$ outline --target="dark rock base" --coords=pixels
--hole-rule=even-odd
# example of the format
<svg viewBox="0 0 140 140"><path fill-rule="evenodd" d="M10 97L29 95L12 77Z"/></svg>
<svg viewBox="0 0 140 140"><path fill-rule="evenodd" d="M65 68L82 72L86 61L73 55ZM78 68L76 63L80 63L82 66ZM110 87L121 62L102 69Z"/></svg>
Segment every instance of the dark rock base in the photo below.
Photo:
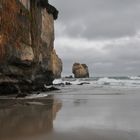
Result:
<svg viewBox="0 0 140 140"><path fill-rule="evenodd" d="M12 78L12 79L8 77L0 77L0 96L7 95L18 95L15 97L25 97L26 95L35 93L38 94L41 92L45 92L49 91L60 90L52 86L48 87L45 85L52 85L52 78L50 81L46 82L44 77L41 82L41 78L39 81L39 79L35 79L34 81L27 79L26 80L21 78L18 78L18 81L17 78L15 79ZM48 80L47 78L46 80Z"/></svg>

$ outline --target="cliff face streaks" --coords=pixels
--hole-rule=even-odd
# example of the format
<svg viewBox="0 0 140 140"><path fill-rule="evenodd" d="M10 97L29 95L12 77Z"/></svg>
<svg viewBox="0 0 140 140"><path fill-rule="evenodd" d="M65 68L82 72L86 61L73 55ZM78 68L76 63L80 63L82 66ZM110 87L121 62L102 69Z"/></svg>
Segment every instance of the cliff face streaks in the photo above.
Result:
<svg viewBox="0 0 140 140"><path fill-rule="evenodd" d="M55 77L56 73L55 75L53 68L52 54L54 49L54 14L54 6L48 13L47 7L43 8L37 4L41 1L37 0L0 0L0 74L0 87L4 85L8 85L19 92L19 90L23 90L29 89L26 85L30 84L30 90L40 87L41 88L45 84L49 85ZM16 85L10 81L17 80ZM20 86L24 83L25 86L22 87ZM5 91L0 91L1 93ZM6 79L10 79L9 81Z"/></svg>

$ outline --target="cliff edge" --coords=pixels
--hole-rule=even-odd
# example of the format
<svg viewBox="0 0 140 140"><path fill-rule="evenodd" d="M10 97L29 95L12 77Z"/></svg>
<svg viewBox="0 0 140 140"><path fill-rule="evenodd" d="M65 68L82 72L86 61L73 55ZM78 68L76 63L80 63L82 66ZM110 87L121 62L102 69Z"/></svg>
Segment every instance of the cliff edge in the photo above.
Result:
<svg viewBox="0 0 140 140"><path fill-rule="evenodd" d="M57 74L54 71L54 67L58 67L53 62L58 60L51 60L57 58L56 53L54 54L54 20L56 20L58 16L58 10L53 6L49 4L47 0L0 0L0 94L22 93L23 92L37 91L45 88L43 84L50 85ZM59 74L57 75L61 75L62 68L60 66ZM61 64L62 65L61 61L56 62ZM56 57L52 56L53 53Z"/></svg>

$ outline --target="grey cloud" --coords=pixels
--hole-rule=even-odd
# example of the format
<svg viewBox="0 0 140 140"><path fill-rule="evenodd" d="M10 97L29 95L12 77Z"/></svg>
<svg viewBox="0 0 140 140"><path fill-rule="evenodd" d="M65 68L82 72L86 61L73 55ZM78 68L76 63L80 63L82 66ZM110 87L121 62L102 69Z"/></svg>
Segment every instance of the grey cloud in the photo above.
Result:
<svg viewBox="0 0 140 140"><path fill-rule="evenodd" d="M54 4L59 10L59 19L55 22L56 26L56 41L55 45L59 55L62 59L64 64L64 74L71 74L71 70L72 64L76 61L83 63L85 63L89 65L90 72L94 75L134 75L132 74L139 75L140 73L140 54L139 56L140 48L140 38L137 42L134 37L140 30L140 0L85 0L87 1L79 0L74 1L62 0L51 0L50 3ZM74 38L78 40L84 39L91 41L101 41L105 40L112 41L112 43L103 46L105 47L101 50L107 53L99 53L94 46L89 49L87 46L77 46L77 44L73 44L73 46L69 44L65 44L61 46L58 42L58 38L65 38L66 36L72 43ZM111 40L118 39L119 43L120 39L125 37L129 37L131 41L125 41L123 45L123 43L117 44Z"/></svg>
<svg viewBox="0 0 140 140"><path fill-rule="evenodd" d="M130 41L120 44L116 44L112 42L112 44L104 46L103 51L105 51L105 53L101 53L97 51L94 47L88 48L80 48L80 46L78 51L77 47L68 46L63 46L59 47L57 51L61 56L63 60L64 66L64 71L65 75L70 74L71 74L72 63L77 62L86 63L89 67L91 75L132 75L134 74L139 75L140 73L140 56L139 54L140 50L140 46L139 48L140 41L136 42L131 42L131 38Z"/></svg>
<svg viewBox="0 0 140 140"><path fill-rule="evenodd" d="M116 38L119 38L125 36L131 36L135 34L137 30L140 30L140 17L139 19L140 11L140 1L138 0L88 0L84 1L80 0L72 1L67 1L63 0L57 1L53 0L55 4L60 10L60 14L59 16L60 18L58 22L60 22L66 26L65 34L74 37L84 37L92 39ZM70 25L74 22L76 23L72 26ZM85 27L82 26L84 25Z"/></svg>

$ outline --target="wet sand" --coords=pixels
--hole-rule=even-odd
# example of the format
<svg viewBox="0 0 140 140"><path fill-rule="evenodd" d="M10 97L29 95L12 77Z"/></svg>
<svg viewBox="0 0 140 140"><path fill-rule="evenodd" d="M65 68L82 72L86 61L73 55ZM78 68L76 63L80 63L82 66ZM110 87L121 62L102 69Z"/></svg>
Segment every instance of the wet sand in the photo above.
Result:
<svg viewBox="0 0 140 140"><path fill-rule="evenodd" d="M0 100L0 140L47 140L45 139L52 140L110 140L140 140L140 110L139 112L140 104L140 89L136 88L131 89L125 88L106 88L100 87L96 88L89 85L77 86L73 86L63 87L61 91L53 92L49 93L52 94L46 98L31 100L17 100L5 99Z"/></svg>

